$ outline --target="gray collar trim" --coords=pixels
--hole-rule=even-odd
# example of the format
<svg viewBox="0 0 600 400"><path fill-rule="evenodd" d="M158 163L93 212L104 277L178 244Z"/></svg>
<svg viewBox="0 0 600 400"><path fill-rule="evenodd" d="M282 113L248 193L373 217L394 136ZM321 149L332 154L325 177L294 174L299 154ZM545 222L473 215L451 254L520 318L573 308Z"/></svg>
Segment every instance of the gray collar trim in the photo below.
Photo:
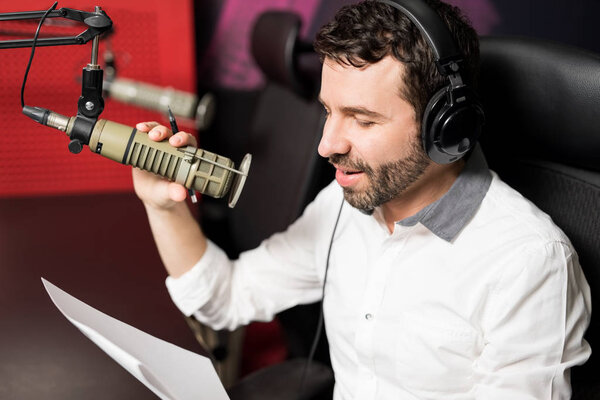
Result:
<svg viewBox="0 0 600 400"><path fill-rule="evenodd" d="M488 190L492 180L492 176L479 145L477 145L467 161L463 170L447 193L435 202L429 205L414 215L396 223L403 226L413 226L419 222L429 229L432 233L449 242L453 240L473 216L479 207Z"/></svg>

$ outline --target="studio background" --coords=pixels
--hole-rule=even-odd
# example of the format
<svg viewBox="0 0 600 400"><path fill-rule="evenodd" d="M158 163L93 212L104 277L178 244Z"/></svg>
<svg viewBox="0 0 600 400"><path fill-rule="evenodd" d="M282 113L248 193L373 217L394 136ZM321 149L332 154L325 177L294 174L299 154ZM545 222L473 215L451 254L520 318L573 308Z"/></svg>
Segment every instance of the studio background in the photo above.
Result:
<svg viewBox="0 0 600 400"><path fill-rule="evenodd" d="M46 399L133 399L152 398L149 391L102 352L62 317L43 290L41 276L96 308L153 335L195 352L202 352L178 310L172 305L164 286L165 274L153 242L143 208L133 193L129 168L85 151L76 156L67 152L67 138L60 132L37 125L20 113L20 89L30 49L0 50L0 327L0 398ZM308 41L346 0L266 0L251 2L242 0L160 1L61 1L58 6L90 11L99 4L112 19L116 30L110 40L120 76L200 94L214 93L217 113L208 130L198 132L191 123L179 127L198 135L201 146L239 162L243 153L245 134L254 114L256 101L265 83L248 50L251 26L260 13L273 8L296 11L303 19L302 36ZM600 52L598 17L600 5L596 0L554 1L451 0L465 11L481 35L518 35L548 39ZM73 116L80 93L79 75L90 57L91 45L37 48L25 93L26 104L45 107ZM248 332L246 340L251 343L244 355L244 374L285 357L276 324L258 324ZM107 99L103 118L132 125L145 119L168 123L164 114ZM51 2L24 0L0 4L0 12L43 10L49 7ZM32 36L37 24L21 25L0 23L0 41L28 32ZM78 27L45 24L41 32L81 31Z"/></svg>

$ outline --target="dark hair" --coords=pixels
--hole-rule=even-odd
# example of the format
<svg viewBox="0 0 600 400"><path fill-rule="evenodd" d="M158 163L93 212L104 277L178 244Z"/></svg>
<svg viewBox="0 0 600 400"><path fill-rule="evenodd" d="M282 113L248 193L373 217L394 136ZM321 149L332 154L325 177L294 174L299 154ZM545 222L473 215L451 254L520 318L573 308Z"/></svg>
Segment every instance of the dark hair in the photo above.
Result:
<svg viewBox="0 0 600 400"><path fill-rule="evenodd" d="M367 0L357 4L345 6L338 11L333 20L321 28L317 34L314 46L321 59L330 58L341 64L359 67L378 62L386 56L391 55L406 66L406 72L404 78L405 88L400 94L415 108L416 118L420 121L429 99L442 87L447 84L447 79L438 72L431 47L415 24L403 13L392 6L373 0ZM437 0L423 0L440 15L447 25L464 57L465 62L461 70L462 79L469 85L474 85L479 62L479 42L475 31L459 9Z"/></svg>

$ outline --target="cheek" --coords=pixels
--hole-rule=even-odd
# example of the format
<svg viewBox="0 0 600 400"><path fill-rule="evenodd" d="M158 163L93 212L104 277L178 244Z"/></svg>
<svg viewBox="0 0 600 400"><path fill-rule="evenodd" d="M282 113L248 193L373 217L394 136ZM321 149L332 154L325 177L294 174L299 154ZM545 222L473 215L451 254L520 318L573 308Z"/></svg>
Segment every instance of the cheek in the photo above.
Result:
<svg viewBox="0 0 600 400"><path fill-rule="evenodd" d="M409 135L390 135L386 137L385 135L374 135L361 143L359 156L372 165L376 165L399 160L407 157L414 152L415 144L420 146L419 139L414 132ZM357 150L360 147L356 146Z"/></svg>
<svg viewBox="0 0 600 400"><path fill-rule="evenodd" d="M400 126L398 130L400 133L391 138L389 142L390 153L394 153L396 159L405 158L411 155L414 155L415 151L421 151L422 149L420 130L419 126L413 118L407 118Z"/></svg>

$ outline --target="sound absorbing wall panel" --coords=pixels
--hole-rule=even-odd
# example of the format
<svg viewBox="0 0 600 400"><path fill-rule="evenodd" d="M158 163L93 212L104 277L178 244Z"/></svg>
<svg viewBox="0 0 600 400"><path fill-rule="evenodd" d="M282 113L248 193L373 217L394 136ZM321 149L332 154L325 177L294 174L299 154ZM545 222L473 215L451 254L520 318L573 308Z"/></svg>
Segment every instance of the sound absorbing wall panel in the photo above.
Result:
<svg viewBox="0 0 600 400"><path fill-rule="evenodd" d="M68 138L62 132L37 124L21 114L20 89L31 48L0 50L0 197L8 197L132 191L130 167L124 166L92 153L86 148L76 156L67 150ZM59 2L58 6L92 12L96 5L101 7L113 21L114 34L100 41L100 63L105 50L110 46L116 56L117 76L191 92L196 91L196 75L194 37L193 4L191 0L174 0L167 3L156 0L131 0L126 2L119 0L73 0ZM44 107L68 116L76 115L78 99L81 93L81 71L91 60L91 42L85 45L46 47L37 48L25 91L26 105ZM141 121L153 120L168 123L166 116L112 100L105 96L105 109L100 118L131 125ZM39 21L0 22L0 40L32 38ZM86 26L57 17L46 21L39 36L71 36L86 30ZM23 0L16 2L0 2L0 13L45 10L53 4L51 0ZM193 132L193 128L180 123L180 129Z"/></svg>

